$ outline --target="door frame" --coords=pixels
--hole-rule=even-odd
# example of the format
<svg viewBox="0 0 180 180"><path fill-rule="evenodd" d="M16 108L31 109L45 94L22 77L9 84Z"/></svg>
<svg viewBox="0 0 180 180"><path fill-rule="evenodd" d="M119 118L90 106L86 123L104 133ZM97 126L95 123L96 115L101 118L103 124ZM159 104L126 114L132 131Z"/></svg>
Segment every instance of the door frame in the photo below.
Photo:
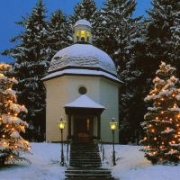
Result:
<svg viewBox="0 0 180 180"><path fill-rule="evenodd" d="M73 128L73 130L74 134L73 132L74 140L77 142L84 143L88 143L92 141L93 137L93 128L94 124L93 123L94 117L89 115L84 115L78 114L80 115L74 115Z"/></svg>

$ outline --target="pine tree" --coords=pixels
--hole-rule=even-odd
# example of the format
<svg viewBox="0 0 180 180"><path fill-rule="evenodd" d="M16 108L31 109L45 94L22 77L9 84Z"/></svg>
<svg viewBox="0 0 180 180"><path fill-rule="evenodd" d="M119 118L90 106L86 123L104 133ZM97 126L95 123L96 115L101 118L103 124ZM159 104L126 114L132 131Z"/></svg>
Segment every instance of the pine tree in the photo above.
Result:
<svg viewBox="0 0 180 180"><path fill-rule="evenodd" d="M175 68L174 68L168 64L161 62L160 68L156 72L156 76L153 81L153 89L149 92L148 96L144 99L146 103L151 103L152 107L148 107L148 111L144 117L145 121L142 124L145 134L145 138L140 142L144 145L145 157L153 163L162 163L175 162L175 163L180 161L180 83L179 79L175 77Z"/></svg>
<svg viewBox="0 0 180 180"><path fill-rule="evenodd" d="M137 29L136 33L139 37L135 36L135 38L130 38L129 42L129 47L134 47L128 52L133 52L135 56L128 56L127 61L119 66L123 70L120 74L120 76L124 82L124 88L121 89L120 98L120 102L121 113L120 117L122 120L122 126L121 130L124 131L126 130L126 134L120 134L120 136L129 137L128 135L134 131L141 130L139 122L143 121L143 115L145 108L143 105L143 96L148 92L151 87L151 81L156 70L161 60L163 60L166 62L171 62L179 71L179 62L178 39L179 37L178 33L179 11L178 12L179 2L176 7L176 2L170 1L166 1L158 0L152 2L153 8L149 11L149 18L140 24L140 29L137 25L135 28ZM125 60L121 58L120 61ZM132 86L136 88L132 89ZM124 128L124 123L125 125L126 128ZM122 68L125 67L125 69Z"/></svg>
<svg viewBox="0 0 180 180"><path fill-rule="evenodd" d="M25 152L29 152L30 148L28 141L25 140L21 135L22 131L24 134L26 127L27 129L28 125L25 121L21 120L18 116L19 114L24 112L27 113L27 110L24 105L21 105L17 104L17 100L16 93L17 92L12 89L13 84L17 84L17 80L14 78L9 78L5 75L6 71L9 71L10 67L9 65L5 64L0 64L0 165L3 165L9 163L15 163L15 162L20 160L24 160L24 158L20 157L20 153Z"/></svg>
<svg viewBox="0 0 180 180"><path fill-rule="evenodd" d="M67 19L61 10L57 10L51 15L50 20L47 25L48 35L48 42L49 50L48 56L49 56L48 60L49 62L52 58L57 52L57 51L66 47L72 43L72 39L71 30L70 30L71 28L67 21Z"/></svg>
<svg viewBox="0 0 180 180"><path fill-rule="evenodd" d="M93 0L81 0L83 1L79 3L75 6L74 10L74 14L70 16L70 21L72 25L74 25L76 21L80 20L81 19L85 19L89 21L89 22L93 24L94 20L93 21L96 10L97 12L97 7L95 1Z"/></svg>
<svg viewBox="0 0 180 180"><path fill-rule="evenodd" d="M121 78L124 82L120 90L121 94L120 95L120 133L119 131L120 143L121 143L125 144L130 142L138 144L140 135L142 134L142 129L139 123L143 121L143 115L145 110L143 101L144 91L143 92L144 85L142 84L143 78L143 74L137 66L135 61L132 58L130 61L126 63L126 68L121 74Z"/></svg>
<svg viewBox="0 0 180 180"><path fill-rule="evenodd" d="M131 1L132 0L107 0L104 5L104 6L98 14L98 19L99 19L96 25L96 33L95 31L96 39L96 43L98 47L100 47L106 52L110 55L115 62L118 69L121 68L121 70L125 70L125 63L128 61L129 53L128 49L126 50L127 45L130 40L131 35L132 37L133 28L132 30L133 25L137 20L131 18L132 15L134 10L135 10L136 2L135 0Z"/></svg>
<svg viewBox="0 0 180 180"><path fill-rule="evenodd" d="M144 22L141 22L141 17L137 17L135 22L131 23L131 35L129 36L129 40L125 48L125 50L129 53L127 57L127 61L125 64L125 69L120 70L119 74L122 81L124 82L120 90L120 136L120 143L125 143L125 144L129 142L134 143L138 143L141 135L142 131L140 124L143 120L143 116L145 111L144 103L143 98L144 100L144 91L145 87L143 82L145 82L144 74L142 66L142 58L144 54L143 48L144 49L146 40L145 35L146 31Z"/></svg>
<svg viewBox="0 0 180 180"><path fill-rule="evenodd" d="M143 120L144 104L142 96L143 96L143 90L142 77L143 79L142 67L137 66L142 64L139 60L137 53L145 53L140 51L144 47L145 41L145 30L144 25L141 21L143 17L132 17L134 11L136 6L136 1L122 0L107 0L102 9L97 16L99 20L96 21L96 29L95 33L96 37L94 42L111 56L115 63L117 68L118 74L120 78L124 83L121 87L120 92L120 143L128 143L129 141L138 142L138 137L141 130L140 123Z"/></svg>
<svg viewBox="0 0 180 180"><path fill-rule="evenodd" d="M173 63L174 65L177 69L177 71L180 71L180 17L179 19L180 15L180 10L177 14L176 12L175 22L173 27L171 27L171 31L172 35L170 43L171 49L171 53L169 53L169 56L172 60L173 58Z"/></svg>
<svg viewBox="0 0 180 180"><path fill-rule="evenodd" d="M13 68L13 72L12 72L18 81L17 89L18 93L18 101L26 106L28 110L28 114L24 117L29 123L30 127L27 133L28 137L33 140L37 140L38 139L43 140L45 129L45 89L41 80L41 78L45 75L49 63L47 57L48 59L47 29L46 14L46 10L42 0L39 0L35 7L33 8L32 13L19 22L17 23L24 28L24 32L23 32L18 36L13 39L18 45L5 53L9 55L14 58L15 62Z"/></svg>
<svg viewBox="0 0 180 180"><path fill-rule="evenodd" d="M176 56L176 60L179 55L180 54L174 54L172 45L174 40L172 29L177 27L180 25L177 23L177 19L179 22L180 18L179 12L180 6L180 2L169 0L163 1L165 0L152 0L152 9L148 11L149 19L148 18L149 23L147 25L147 48L146 65L148 62L149 66L144 66L145 70L149 76L148 78L152 78L162 59L165 63L170 63L174 66L178 65L174 62L174 56Z"/></svg>

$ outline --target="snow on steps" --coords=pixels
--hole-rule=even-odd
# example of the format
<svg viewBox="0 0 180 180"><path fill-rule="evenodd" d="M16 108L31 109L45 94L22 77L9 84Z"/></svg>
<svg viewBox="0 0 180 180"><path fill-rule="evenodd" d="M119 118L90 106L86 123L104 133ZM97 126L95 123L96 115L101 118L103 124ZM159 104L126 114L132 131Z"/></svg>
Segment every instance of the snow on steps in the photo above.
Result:
<svg viewBox="0 0 180 180"><path fill-rule="evenodd" d="M101 160L100 158L98 144L90 143L73 143L71 144L70 161L70 166L65 172L66 180L82 180L86 179L97 180L114 180L114 178L112 178L111 171L111 170L103 168L101 168Z"/></svg>
<svg viewBox="0 0 180 180"><path fill-rule="evenodd" d="M85 178L87 179L98 180L96 179L101 180L103 179L108 180L114 180L111 175L111 171L107 169L97 168L99 169L88 169L82 168L84 169L80 168L70 168L65 171L67 179L68 180L72 179L75 180L79 180L83 179L84 180Z"/></svg>

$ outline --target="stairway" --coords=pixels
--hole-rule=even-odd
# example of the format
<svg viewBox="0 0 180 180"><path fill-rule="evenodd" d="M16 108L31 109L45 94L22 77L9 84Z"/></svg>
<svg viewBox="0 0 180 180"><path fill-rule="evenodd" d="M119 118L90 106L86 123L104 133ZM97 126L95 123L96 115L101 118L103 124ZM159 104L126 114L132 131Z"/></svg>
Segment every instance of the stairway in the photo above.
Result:
<svg viewBox="0 0 180 180"><path fill-rule="evenodd" d="M85 168L70 168L65 171L66 175L66 180L86 180L84 179L89 180L114 180L111 175L111 171L107 169L99 168L89 168L91 169Z"/></svg>
<svg viewBox="0 0 180 180"><path fill-rule="evenodd" d="M98 144L90 143L73 143L71 144L70 161L70 167L65 171L66 179L67 180L110 180L114 180L111 175L111 171L109 169L101 168L101 157L100 159Z"/></svg>
<svg viewBox="0 0 180 180"><path fill-rule="evenodd" d="M72 143L71 147L70 156L70 166L74 167L89 168L93 168L100 167L101 165L101 157L100 159L98 144L90 143Z"/></svg>

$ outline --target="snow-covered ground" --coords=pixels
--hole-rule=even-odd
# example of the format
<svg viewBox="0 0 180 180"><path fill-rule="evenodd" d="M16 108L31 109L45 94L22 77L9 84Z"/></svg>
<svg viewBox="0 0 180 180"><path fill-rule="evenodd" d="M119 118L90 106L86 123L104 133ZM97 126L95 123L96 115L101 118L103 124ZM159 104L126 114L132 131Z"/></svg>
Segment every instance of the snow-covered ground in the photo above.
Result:
<svg viewBox="0 0 180 180"><path fill-rule="evenodd" d="M102 166L112 169L112 174L115 178L119 178L121 180L178 180L180 176L180 166L166 165L153 165L148 161L144 158L144 154L140 150L141 147L137 146L123 145L117 145L115 146L117 166L112 166L112 160L111 162L112 152L112 145L104 145L105 153L105 158ZM8 166L4 168L0 168L0 180L64 180L65 177L64 172L67 167L67 164L64 168L59 165L61 146L60 144L46 143L31 143L32 147L32 155L25 155L31 162L31 164L26 163L22 162L17 165ZM65 145L64 152L66 156L66 151L66 146Z"/></svg>

